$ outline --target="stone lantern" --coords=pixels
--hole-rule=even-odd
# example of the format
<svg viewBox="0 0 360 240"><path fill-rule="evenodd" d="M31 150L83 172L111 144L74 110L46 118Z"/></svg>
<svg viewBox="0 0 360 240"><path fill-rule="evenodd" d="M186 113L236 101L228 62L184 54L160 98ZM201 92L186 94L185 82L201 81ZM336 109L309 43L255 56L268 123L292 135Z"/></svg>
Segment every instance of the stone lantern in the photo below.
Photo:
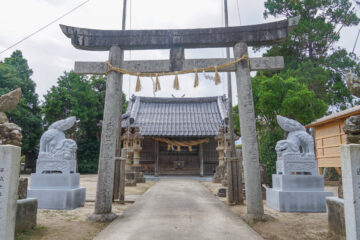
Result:
<svg viewBox="0 0 360 240"><path fill-rule="evenodd" d="M133 150L133 139L134 135L131 132L131 128L128 126L125 131L121 138L123 141L123 148L126 149L127 149L127 155L126 164L125 168L127 172L130 171L131 163L131 158Z"/></svg>
<svg viewBox="0 0 360 240"><path fill-rule="evenodd" d="M133 134L131 132L131 128L129 127L127 127L121 139L123 140L123 148L126 149L133 149Z"/></svg>
<svg viewBox="0 0 360 240"><path fill-rule="evenodd" d="M140 153L142 149L141 144L141 143L144 138L141 134L140 132L140 128L139 127L135 127L135 132L133 136L133 142L134 160L134 166L139 166L140 164Z"/></svg>
<svg viewBox="0 0 360 240"><path fill-rule="evenodd" d="M218 134L215 138L216 142L217 140L218 145L216 149L218 152L219 166L223 164L224 164L224 133L224 128L222 127L219 128L219 132Z"/></svg>
<svg viewBox="0 0 360 240"><path fill-rule="evenodd" d="M230 157L231 155L231 141L230 136L231 138L229 131L225 131L227 132L224 134L223 144L224 142L224 149L225 157Z"/></svg>

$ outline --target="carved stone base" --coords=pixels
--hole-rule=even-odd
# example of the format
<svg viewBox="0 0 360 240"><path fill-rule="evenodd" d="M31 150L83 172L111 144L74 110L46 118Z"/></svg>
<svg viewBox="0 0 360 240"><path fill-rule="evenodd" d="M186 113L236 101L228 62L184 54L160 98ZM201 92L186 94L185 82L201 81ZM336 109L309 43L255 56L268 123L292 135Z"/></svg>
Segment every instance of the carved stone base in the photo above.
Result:
<svg viewBox="0 0 360 240"><path fill-rule="evenodd" d="M318 175L318 172L317 163L314 155L308 156L302 156L301 154L297 153L289 153L279 158L278 159L276 163L277 174L288 175L290 175L295 172L308 173L312 175Z"/></svg>
<svg viewBox="0 0 360 240"><path fill-rule="evenodd" d="M76 171L76 160L64 160L63 156L61 156L55 155L50 153L40 152L37 161L36 169L36 173L67 173L65 174L71 173L75 173Z"/></svg>
<svg viewBox="0 0 360 240"><path fill-rule="evenodd" d="M116 214L111 212L112 213L102 214L96 214L94 213L89 216L88 215L87 221L96 222L110 222L117 218L117 216Z"/></svg>

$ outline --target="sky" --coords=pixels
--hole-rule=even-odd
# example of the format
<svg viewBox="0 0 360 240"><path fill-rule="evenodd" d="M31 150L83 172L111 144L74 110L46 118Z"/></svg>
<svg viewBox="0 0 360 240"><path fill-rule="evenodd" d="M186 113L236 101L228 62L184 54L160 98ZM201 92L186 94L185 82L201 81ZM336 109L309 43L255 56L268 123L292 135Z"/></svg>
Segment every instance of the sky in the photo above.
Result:
<svg viewBox="0 0 360 240"><path fill-rule="evenodd" d="M75 61L106 61L108 57L108 52L94 52L75 49L68 38L61 32L59 24L63 24L77 27L103 29L121 29L122 23L122 0L91 0L83 6L29 39L0 55L0 61L9 56L16 50L21 50L29 65L34 71L32 78L37 85L36 90L42 100L44 95L57 81L62 74L73 69ZM176 29L220 27L224 26L223 0L128 0L126 29ZM25 37L82 3L85 0L0 0L1 6L0 23L0 51ZM156 93L156 97L169 97L173 96L198 97L223 95L227 93L226 75L221 73L222 83L216 86L200 74L200 84L198 88L192 88L194 75L180 75L180 91L172 89L173 77L160 77L161 91ZM265 20L263 16L264 8L264 0L228 0L229 10L229 26L257 24L279 20L271 17ZM125 51L125 60L152 60L169 58L169 50L148 50L144 51ZM134 94L144 96L153 96L152 80L148 78L142 79L142 91L135 94L135 78L124 76L123 92L128 96ZM225 49L192 49L184 51L186 58L211 58L226 57ZM341 33L341 40L337 45L346 48L348 52L352 50L359 27L344 28ZM251 57L261 56L262 52L254 52L249 49ZM236 88L233 86L233 102L237 104ZM360 42L354 53L360 54ZM232 85L236 86L234 73L232 79Z"/></svg>

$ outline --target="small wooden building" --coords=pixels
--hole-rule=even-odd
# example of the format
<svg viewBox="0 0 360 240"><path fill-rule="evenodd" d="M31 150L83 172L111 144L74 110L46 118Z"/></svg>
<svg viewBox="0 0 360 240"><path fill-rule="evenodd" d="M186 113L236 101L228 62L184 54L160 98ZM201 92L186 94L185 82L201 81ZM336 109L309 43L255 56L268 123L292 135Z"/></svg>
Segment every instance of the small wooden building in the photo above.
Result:
<svg viewBox="0 0 360 240"><path fill-rule="evenodd" d="M344 123L347 118L351 116L360 114L360 105L352 108L326 116L315 121L307 125L306 128L314 128L314 136L315 140L316 156L318 163L319 173L322 173L323 168L334 167L339 174L341 174L340 146L346 143L346 135L343 130Z"/></svg>
<svg viewBox="0 0 360 240"><path fill-rule="evenodd" d="M216 97L192 98L160 98L132 96L126 112L123 116L122 125L123 129L122 138L127 139L135 131L127 131L126 129L138 127L143 138L141 142L141 152L134 155L140 156L139 162L142 168L147 174L161 175L199 175L213 174L219 163L218 142L215 138L226 122L227 118L227 101L224 96ZM134 156L134 161L138 162Z"/></svg>

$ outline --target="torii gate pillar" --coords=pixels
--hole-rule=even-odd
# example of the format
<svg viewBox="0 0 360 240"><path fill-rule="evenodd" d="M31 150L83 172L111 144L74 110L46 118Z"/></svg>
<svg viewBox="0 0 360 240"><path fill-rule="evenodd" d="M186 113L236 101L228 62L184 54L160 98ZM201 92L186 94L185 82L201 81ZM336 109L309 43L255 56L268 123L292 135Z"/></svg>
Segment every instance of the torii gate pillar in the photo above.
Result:
<svg viewBox="0 0 360 240"><path fill-rule="evenodd" d="M118 216L112 212L112 200L114 176L115 160L117 141L117 137L118 129L121 128L120 116L122 107L122 83L123 75L113 71L112 71L107 74L105 104L104 109L102 129L100 153L99 158L98 177L95 210L93 214L88 217L88 221L111 221ZM121 48L117 46L111 46L109 54L109 62L114 66L121 67L123 60L123 52Z"/></svg>
<svg viewBox="0 0 360 240"><path fill-rule="evenodd" d="M264 212L262 197L260 172L257 139L256 124L250 73L249 61L242 61L236 64L236 77L238 100L240 127L242 142L242 148L244 172L247 213L246 219L250 220L262 220ZM237 59L248 53L248 47L246 43L241 42L234 45L234 57Z"/></svg>

